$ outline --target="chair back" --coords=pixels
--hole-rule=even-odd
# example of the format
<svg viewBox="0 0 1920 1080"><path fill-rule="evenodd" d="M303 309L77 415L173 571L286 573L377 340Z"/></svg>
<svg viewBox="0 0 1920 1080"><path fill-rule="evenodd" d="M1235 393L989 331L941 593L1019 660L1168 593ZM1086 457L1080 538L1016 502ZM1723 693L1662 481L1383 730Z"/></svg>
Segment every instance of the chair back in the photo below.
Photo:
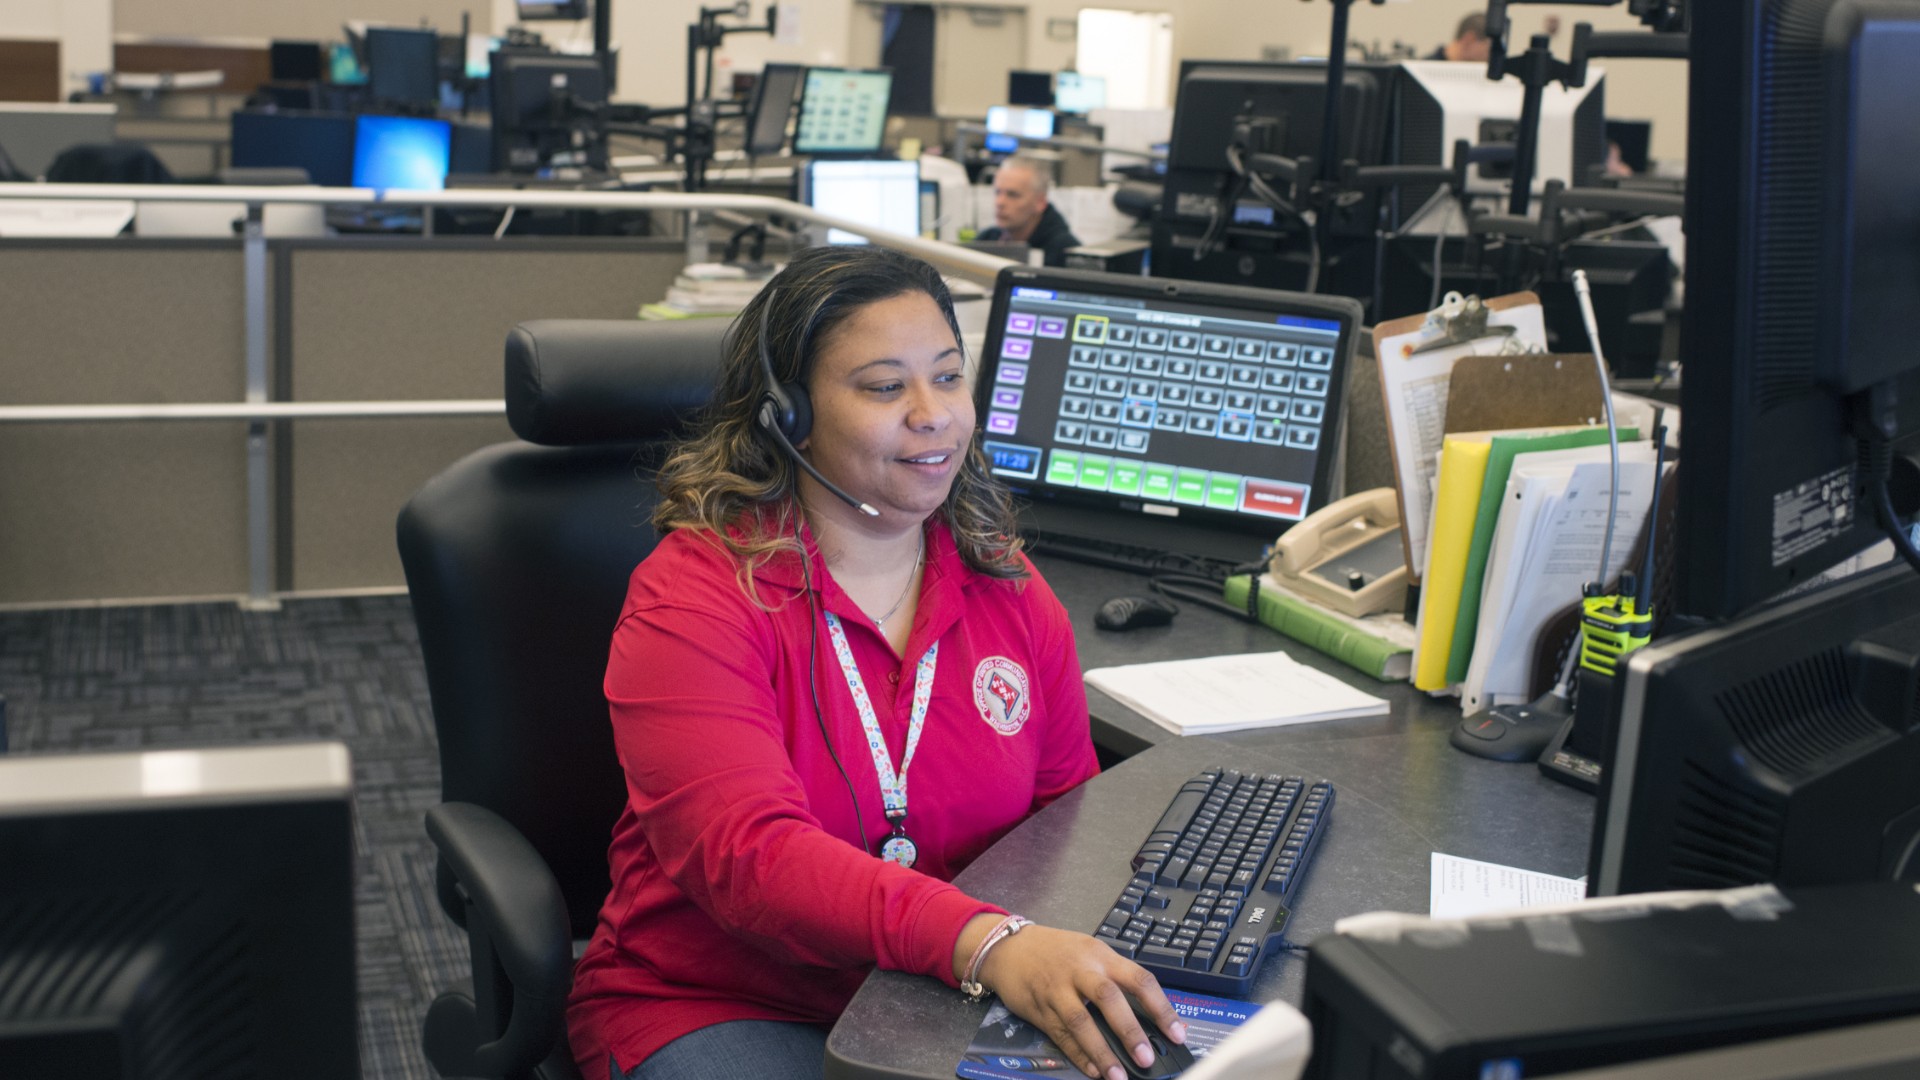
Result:
<svg viewBox="0 0 1920 1080"><path fill-rule="evenodd" d="M532 843L561 885L574 937L588 936L608 889L607 845L626 798L602 687L609 646L631 571L657 544L650 518L658 499L651 470L713 392L727 319L676 321L552 320L523 323L510 333L506 350L508 420L521 441L482 448L446 469L415 494L398 517L398 543L420 639L439 744L443 801L476 803L500 815ZM463 914L443 871L440 900L458 922Z"/></svg>

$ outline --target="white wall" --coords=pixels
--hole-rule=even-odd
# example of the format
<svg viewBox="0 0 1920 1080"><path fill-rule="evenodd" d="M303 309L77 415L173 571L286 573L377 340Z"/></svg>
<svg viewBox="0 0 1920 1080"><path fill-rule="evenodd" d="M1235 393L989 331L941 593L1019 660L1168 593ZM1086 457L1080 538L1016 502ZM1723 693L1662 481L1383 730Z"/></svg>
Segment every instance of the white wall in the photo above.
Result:
<svg viewBox="0 0 1920 1080"><path fill-rule="evenodd" d="M18 39L50 39L59 41L63 86L63 93L85 89L87 73L110 70L114 14L114 0L0 0L0 36Z"/></svg>

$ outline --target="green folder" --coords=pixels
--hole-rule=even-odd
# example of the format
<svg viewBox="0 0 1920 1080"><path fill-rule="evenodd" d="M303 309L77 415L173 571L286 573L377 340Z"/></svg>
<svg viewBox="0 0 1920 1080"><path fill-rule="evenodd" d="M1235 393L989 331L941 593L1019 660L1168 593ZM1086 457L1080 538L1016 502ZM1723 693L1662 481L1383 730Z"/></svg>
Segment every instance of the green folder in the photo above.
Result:
<svg viewBox="0 0 1920 1080"><path fill-rule="evenodd" d="M1447 685L1460 684L1466 677L1476 637L1478 618L1488 558L1513 461L1519 454L1605 444L1609 438L1604 425L1544 432L1517 432L1493 437L1469 551L1447 667ZM1639 440L1638 428L1621 427L1618 434L1622 443Z"/></svg>

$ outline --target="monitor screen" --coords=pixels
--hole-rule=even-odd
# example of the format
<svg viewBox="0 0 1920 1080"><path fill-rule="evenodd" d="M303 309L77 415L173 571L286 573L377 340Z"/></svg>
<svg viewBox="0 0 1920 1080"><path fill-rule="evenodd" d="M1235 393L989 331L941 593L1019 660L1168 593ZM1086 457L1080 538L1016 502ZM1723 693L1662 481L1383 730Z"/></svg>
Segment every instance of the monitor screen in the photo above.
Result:
<svg viewBox="0 0 1920 1080"><path fill-rule="evenodd" d="M1012 105L1051 108L1055 103L1052 73L1044 71L1016 71L1009 71L1007 102Z"/></svg>
<svg viewBox="0 0 1920 1080"><path fill-rule="evenodd" d="M361 115L356 120L352 186L379 189L442 190L451 164L451 126L445 121L421 118Z"/></svg>
<svg viewBox="0 0 1920 1080"><path fill-rule="evenodd" d="M919 167L917 161L874 160L852 161L811 161L806 172L806 204L823 212L904 235L917 236L920 230L920 194ZM826 235L829 244L864 244L867 239L857 234L831 228Z"/></svg>
<svg viewBox="0 0 1920 1080"><path fill-rule="evenodd" d="M312 82L322 78L323 50L319 42L301 41L272 41L269 50L270 74L273 81L288 82Z"/></svg>
<svg viewBox="0 0 1920 1080"><path fill-rule="evenodd" d="M1346 371L1362 316L1357 302L1337 298L1062 270L1007 268L998 277L976 392L990 470L1027 499L1082 510L1077 516L1096 536L1163 536L1165 549L1248 560L1285 528L1330 501L1336 487Z"/></svg>
<svg viewBox="0 0 1920 1080"><path fill-rule="evenodd" d="M1061 112L1081 115L1106 107L1106 80L1100 76L1085 75L1067 70L1058 74L1055 80L1054 107Z"/></svg>
<svg viewBox="0 0 1920 1080"><path fill-rule="evenodd" d="M856 70L812 67L806 73L793 149L796 154L876 155L882 146L893 75L888 69Z"/></svg>
<svg viewBox="0 0 1920 1080"><path fill-rule="evenodd" d="M351 1080L362 1075L356 1027L352 778L347 749L338 743L125 753L0 755L0 911L6 912L0 1000L0 1073L12 1077L274 1077Z"/></svg>
<svg viewBox="0 0 1920 1080"><path fill-rule="evenodd" d="M335 85L346 86L366 85L368 78L367 73L350 43L338 42L328 45L327 62L327 81Z"/></svg>
<svg viewBox="0 0 1920 1080"><path fill-rule="evenodd" d="M432 110L439 105L439 41L434 31L371 27L366 34L368 87L373 98L380 102Z"/></svg>
<svg viewBox="0 0 1920 1080"><path fill-rule="evenodd" d="M582 20L588 16L586 0L516 0L516 17L523 21L546 20Z"/></svg>
<svg viewBox="0 0 1920 1080"><path fill-rule="evenodd" d="M491 56L503 43L501 38L481 35L469 35L465 41L464 74L469 79L486 79L490 72Z"/></svg>
<svg viewBox="0 0 1920 1080"><path fill-rule="evenodd" d="M750 156L778 155L784 147L794 104L799 95L806 68L800 65L768 63L755 82L748 119L748 132L744 149Z"/></svg>
<svg viewBox="0 0 1920 1080"><path fill-rule="evenodd" d="M1048 109L1004 106L991 106L988 111L986 126L988 131L984 144L987 150L996 153L1016 153L1021 143L1013 136L1025 136L1031 138L1050 138L1054 135L1055 114Z"/></svg>
<svg viewBox="0 0 1920 1080"><path fill-rule="evenodd" d="M233 168L303 168L314 185L347 186L354 182L355 117L340 113L258 112L240 111L231 115L230 154Z"/></svg>

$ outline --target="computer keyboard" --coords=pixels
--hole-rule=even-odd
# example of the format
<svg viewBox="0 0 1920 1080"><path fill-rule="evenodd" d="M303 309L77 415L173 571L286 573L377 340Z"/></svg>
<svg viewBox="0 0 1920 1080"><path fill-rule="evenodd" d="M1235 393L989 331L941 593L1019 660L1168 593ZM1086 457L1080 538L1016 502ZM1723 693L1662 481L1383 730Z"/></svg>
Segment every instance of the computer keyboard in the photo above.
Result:
<svg viewBox="0 0 1920 1080"><path fill-rule="evenodd" d="M1322 834L1335 796L1330 783L1210 768L1185 783L1131 861L1135 873L1093 936L1149 969L1162 984L1233 997L1248 997L1263 960L1281 943L1293 900Z"/></svg>

